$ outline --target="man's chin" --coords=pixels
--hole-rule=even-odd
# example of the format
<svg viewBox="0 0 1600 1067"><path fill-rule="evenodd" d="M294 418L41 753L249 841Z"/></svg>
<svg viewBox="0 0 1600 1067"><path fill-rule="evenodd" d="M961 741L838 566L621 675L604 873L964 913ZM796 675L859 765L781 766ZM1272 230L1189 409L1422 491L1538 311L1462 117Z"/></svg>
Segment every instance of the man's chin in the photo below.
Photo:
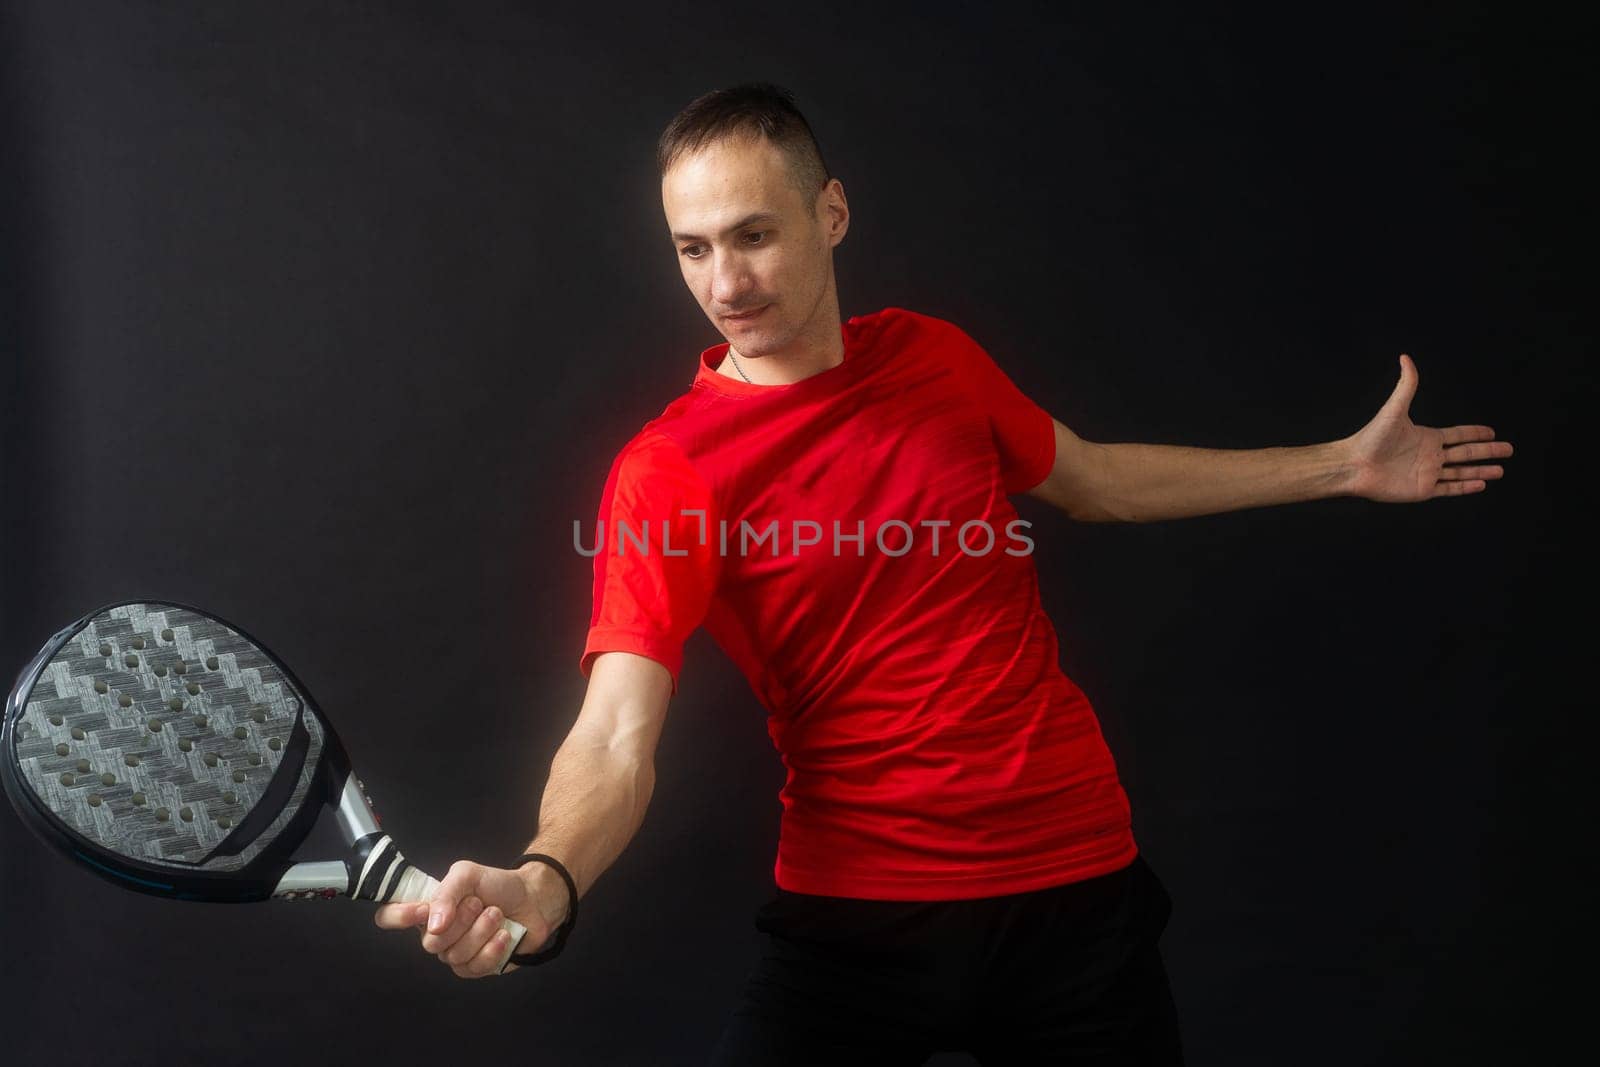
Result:
<svg viewBox="0 0 1600 1067"><path fill-rule="evenodd" d="M775 339L771 331L763 329L757 330L753 329L748 331L729 331L723 335L739 358L757 359L774 351L780 346L774 344Z"/></svg>

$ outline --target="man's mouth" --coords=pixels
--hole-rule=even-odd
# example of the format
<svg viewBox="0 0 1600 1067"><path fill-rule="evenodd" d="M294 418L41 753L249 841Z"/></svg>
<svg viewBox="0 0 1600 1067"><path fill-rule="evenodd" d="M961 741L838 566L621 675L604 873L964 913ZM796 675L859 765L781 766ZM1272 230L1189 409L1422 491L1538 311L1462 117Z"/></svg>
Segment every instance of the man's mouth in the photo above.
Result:
<svg viewBox="0 0 1600 1067"><path fill-rule="evenodd" d="M736 314L723 315L724 319L731 321L746 321L755 317L764 311L768 305L765 305L760 308Z"/></svg>

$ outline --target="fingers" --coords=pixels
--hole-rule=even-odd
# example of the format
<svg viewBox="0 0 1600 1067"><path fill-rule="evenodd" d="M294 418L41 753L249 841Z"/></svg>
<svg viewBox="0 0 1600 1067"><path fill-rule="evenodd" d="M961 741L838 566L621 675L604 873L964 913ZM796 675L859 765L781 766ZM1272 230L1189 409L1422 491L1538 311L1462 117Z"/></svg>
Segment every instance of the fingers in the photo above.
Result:
<svg viewBox="0 0 1600 1067"><path fill-rule="evenodd" d="M374 920L383 929L422 926L421 947L441 959L459 978L483 977L501 972L501 965L513 948L509 933L501 929L508 909L520 909L526 901L527 887L515 871L488 867L467 861L456 862L426 904L385 905Z"/></svg>
<svg viewBox="0 0 1600 1067"><path fill-rule="evenodd" d="M1498 441L1491 441L1486 443L1458 444L1444 449L1444 462L1452 463L1484 459L1509 457L1514 452L1510 442Z"/></svg>
<svg viewBox="0 0 1600 1067"><path fill-rule="evenodd" d="M487 942L472 965L475 974L490 974L501 973L502 965L505 973L518 969L516 964L502 963L515 947L511 943L511 935L502 928L496 931Z"/></svg>
<svg viewBox="0 0 1600 1067"><path fill-rule="evenodd" d="M1464 480L1491 480L1501 478L1504 472L1503 468L1496 466L1481 466L1475 467L1443 468L1438 476L1441 481Z"/></svg>
<svg viewBox="0 0 1600 1067"><path fill-rule="evenodd" d="M460 915L460 905L466 897L477 895L479 875L483 869L480 865L463 860L453 864L431 899L426 934L423 940L424 949L436 954L454 943L475 918L476 914L464 916Z"/></svg>
<svg viewBox="0 0 1600 1067"><path fill-rule="evenodd" d="M1491 427L1482 425L1462 425L1446 428L1442 430L1444 444L1451 445L1463 442L1492 440L1496 433Z"/></svg>
<svg viewBox="0 0 1600 1067"><path fill-rule="evenodd" d="M491 905L482 909L454 945L440 955L440 959L451 966L453 971L460 977L480 977L495 973L505 952L507 937L501 926L504 915L498 907Z"/></svg>
<svg viewBox="0 0 1600 1067"><path fill-rule="evenodd" d="M450 914L450 918L437 933L431 929L432 920L430 916L430 928L422 935L421 944L423 949L438 956L442 959L467 937L484 910L483 902L475 895L470 895L459 902Z"/></svg>
<svg viewBox="0 0 1600 1067"><path fill-rule="evenodd" d="M485 910L481 901L475 896L463 900L457 909L451 928L444 931L449 937L432 934L423 935L423 949L438 955L442 962L453 965L465 962L481 947L483 936L479 936L474 940L473 931L478 925Z"/></svg>
<svg viewBox="0 0 1600 1067"><path fill-rule="evenodd" d="M398 902L383 905L378 908L374 916L374 922L381 929L395 930L424 925L430 910L427 903L404 903Z"/></svg>

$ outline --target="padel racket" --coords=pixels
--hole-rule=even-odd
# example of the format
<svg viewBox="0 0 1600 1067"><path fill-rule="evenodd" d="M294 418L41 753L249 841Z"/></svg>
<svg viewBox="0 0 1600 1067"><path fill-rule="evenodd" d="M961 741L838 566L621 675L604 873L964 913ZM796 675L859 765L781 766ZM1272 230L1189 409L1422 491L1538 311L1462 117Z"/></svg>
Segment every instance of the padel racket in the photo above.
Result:
<svg viewBox="0 0 1600 1067"><path fill-rule="evenodd" d="M164 602L126 602L98 609L55 634L22 672L10 694L0 734L0 776L9 799L27 825L69 858L123 888L188 901L246 902L270 899L351 898L381 903L430 901L440 883L410 864L380 826L343 745L307 690L282 661L237 627L192 607ZM298 862L291 857L315 825L324 805L332 808L348 851L342 857ZM509 959L526 929L508 918L501 924L510 934Z"/></svg>

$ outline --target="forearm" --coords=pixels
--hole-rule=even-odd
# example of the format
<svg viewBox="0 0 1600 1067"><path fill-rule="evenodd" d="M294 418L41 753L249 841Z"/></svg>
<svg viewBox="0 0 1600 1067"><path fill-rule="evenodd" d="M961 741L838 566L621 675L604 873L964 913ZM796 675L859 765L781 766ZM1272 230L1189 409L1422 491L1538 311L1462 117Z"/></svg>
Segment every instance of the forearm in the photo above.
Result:
<svg viewBox="0 0 1600 1067"><path fill-rule="evenodd" d="M549 855L560 861L574 879L580 900L629 843L643 821L654 784L654 763L618 751L604 740L574 730L557 751L541 803L538 832L525 851ZM569 893L564 882L550 865L535 861L521 868L540 903L540 909L556 925L567 915Z"/></svg>
<svg viewBox="0 0 1600 1067"><path fill-rule="evenodd" d="M1311 445L1243 450L1223 450L1136 443L1101 444L1094 447L1099 462L1092 508L1075 517L1087 521L1147 522L1346 495L1354 473L1345 440Z"/></svg>

